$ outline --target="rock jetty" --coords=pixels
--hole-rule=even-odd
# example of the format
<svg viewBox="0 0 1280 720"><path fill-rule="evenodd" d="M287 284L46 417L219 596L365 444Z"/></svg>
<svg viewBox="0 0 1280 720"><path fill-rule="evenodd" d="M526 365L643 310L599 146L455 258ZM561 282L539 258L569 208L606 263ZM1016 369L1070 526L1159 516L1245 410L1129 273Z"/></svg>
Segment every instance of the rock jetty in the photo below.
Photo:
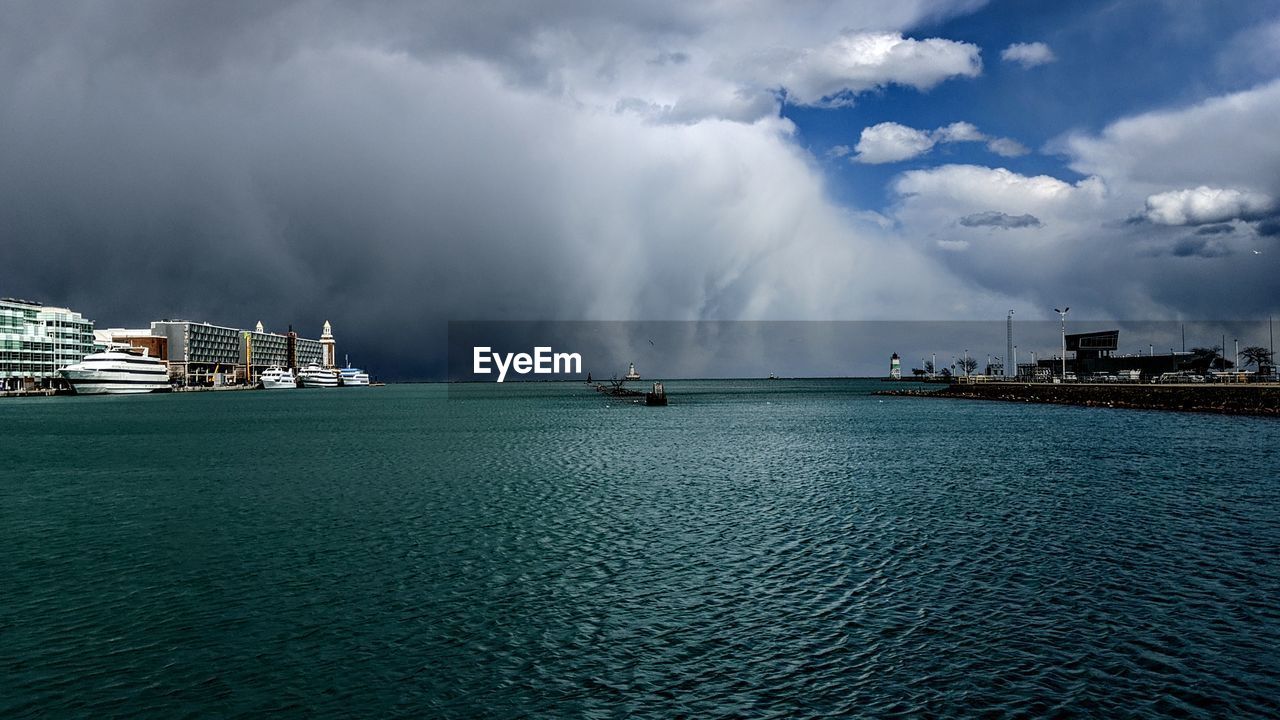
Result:
<svg viewBox="0 0 1280 720"><path fill-rule="evenodd" d="M1064 404L1082 406L1269 416L1280 417L1280 385L1225 385L1219 384L1187 385L1064 384L992 382L994 383L953 384L941 389L885 390L875 395L995 400L1013 402Z"/></svg>

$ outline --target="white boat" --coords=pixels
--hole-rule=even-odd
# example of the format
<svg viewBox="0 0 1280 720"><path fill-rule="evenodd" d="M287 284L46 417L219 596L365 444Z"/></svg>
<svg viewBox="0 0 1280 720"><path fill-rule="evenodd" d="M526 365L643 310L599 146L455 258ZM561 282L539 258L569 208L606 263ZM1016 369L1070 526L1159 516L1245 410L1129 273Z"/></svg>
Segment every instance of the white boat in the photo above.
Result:
<svg viewBox="0 0 1280 720"><path fill-rule="evenodd" d="M259 380L263 389L297 389L297 380L290 369L283 369L279 367L270 367L259 376Z"/></svg>
<svg viewBox="0 0 1280 720"><path fill-rule="evenodd" d="M158 358L150 357L146 348L122 348L90 354L79 362L60 369L59 374L67 380L76 394L134 394L156 392L166 392L171 389L167 364Z"/></svg>
<svg viewBox="0 0 1280 720"><path fill-rule="evenodd" d="M368 374L364 371L358 368L354 368L349 365L339 370L340 379L341 385L345 387L366 386L370 385L370 379Z"/></svg>
<svg viewBox="0 0 1280 720"><path fill-rule="evenodd" d="M316 364L311 364L299 370L298 379L300 386L306 388L316 387L327 388L339 387L339 376L337 371L330 368L324 368Z"/></svg>

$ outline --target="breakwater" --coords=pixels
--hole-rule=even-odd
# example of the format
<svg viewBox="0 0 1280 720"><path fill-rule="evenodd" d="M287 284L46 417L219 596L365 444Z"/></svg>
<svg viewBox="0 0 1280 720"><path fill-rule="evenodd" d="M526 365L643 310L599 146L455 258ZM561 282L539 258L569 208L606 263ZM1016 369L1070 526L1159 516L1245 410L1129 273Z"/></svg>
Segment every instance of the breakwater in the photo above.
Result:
<svg viewBox="0 0 1280 720"><path fill-rule="evenodd" d="M1280 385L1154 385L1018 383L998 382L989 384L952 385L936 390L888 390L874 393L878 395L995 400L1017 402L1078 405L1082 406L1271 416L1280 418Z"/></svg>

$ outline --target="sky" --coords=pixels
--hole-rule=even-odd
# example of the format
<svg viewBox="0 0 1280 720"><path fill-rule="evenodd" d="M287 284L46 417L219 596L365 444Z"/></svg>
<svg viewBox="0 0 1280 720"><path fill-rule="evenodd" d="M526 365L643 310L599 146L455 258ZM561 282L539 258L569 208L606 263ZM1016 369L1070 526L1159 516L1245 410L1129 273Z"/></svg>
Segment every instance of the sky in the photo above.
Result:
<svg viewBox="0 0 1280 720"><path fill-rule="evenodd" d="M967 0L870 0L839 2L339 2L335 0L3 3L0 21L0 294L74 307L105 328L174 317L316 335L330 319L342 354L390 379L440 376L449 320L934 320L1051 319L1056 305L1088 320L1259 319L1280 311L1280 2L1214 3L1189 0L1044 3Z"/></svg>

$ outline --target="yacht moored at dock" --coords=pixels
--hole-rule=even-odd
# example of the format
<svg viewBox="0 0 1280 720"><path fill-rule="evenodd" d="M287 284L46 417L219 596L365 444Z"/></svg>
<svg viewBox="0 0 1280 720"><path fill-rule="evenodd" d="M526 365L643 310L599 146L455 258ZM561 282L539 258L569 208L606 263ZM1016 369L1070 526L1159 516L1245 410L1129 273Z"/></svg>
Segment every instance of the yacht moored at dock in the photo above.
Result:
<svg viewBox="0 0 1280 720"><path fill-rule="evenodd" d="M324 368L316 364L311 364L299 370L298 376L299 386L306 388L316 387L327 388L334 388L339 386L339 375L337 371L329 368Z"/></svg>
<svg viewBox="0 0 1280 720"><path fill-rule="evenodd" d="M351 387L366 386L370 385L370 379L368 373L358 368L354 368L349 365L339 370L340 384L344 387Z"/></svg>
<svg viewBox="0 0 1280 720"><path fill-rule="evenodd" d="M81 361L59 370L59 374L67 380L76 394L135 394L155 392L166 392L171 390L168 367L162 360L150 356L145 348L124 348L89 354Z"/></svg>
<svg viewBox="0 0 1280 720"><path fill-rule="evenodd" d="M281 368L277 366L273 366L262 372L259 378L260 384L262 388L267 390L280 389L296 389L298 386L297 380L290 369Z"/></svg>

